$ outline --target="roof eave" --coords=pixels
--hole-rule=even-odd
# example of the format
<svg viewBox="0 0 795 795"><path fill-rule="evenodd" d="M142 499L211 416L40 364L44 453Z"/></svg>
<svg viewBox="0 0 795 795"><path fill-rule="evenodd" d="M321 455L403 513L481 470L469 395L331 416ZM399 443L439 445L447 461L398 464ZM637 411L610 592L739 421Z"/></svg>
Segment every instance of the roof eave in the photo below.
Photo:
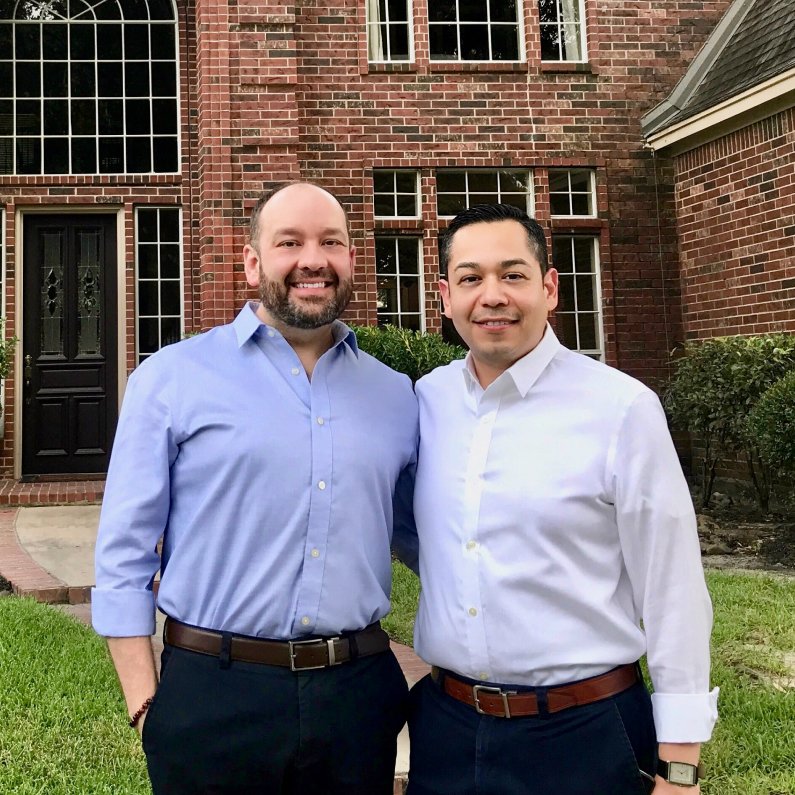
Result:
<svg viewBox="0 0 795 795"><path fill-rule="evenodd" d="M795 106L795 67L744 92L698 114L646 137L646 145L657 151L669 150L666 154L678 154L723 136L737 129Z"/></svg>

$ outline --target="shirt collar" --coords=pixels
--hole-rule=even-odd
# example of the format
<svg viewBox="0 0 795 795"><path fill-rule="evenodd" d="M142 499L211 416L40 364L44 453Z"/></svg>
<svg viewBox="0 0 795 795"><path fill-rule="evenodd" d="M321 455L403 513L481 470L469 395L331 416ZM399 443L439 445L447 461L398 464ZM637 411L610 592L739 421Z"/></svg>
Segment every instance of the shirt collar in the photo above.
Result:
<svg viewBox="0 0 795 795"><path fill-rule="evenodd" d="M259 305L256 301L247 301L232 323L239 348L262 329L270 328L257 316L256 311ZM332 334L335 346L344 341L358 359L359 350L356 335L346 324L336 319L332 325ZM278 330L273 329L278 334Z"/></svg>
<svg viewBox="0 0 795 795"><path fill-rule="evenodd" d="M537 346L516 362L495 380L504 382L508 377L512 380L518 392L524 398L550 362L562 347L548 322L543 337ZM476 376L471 351L466 357L463 371L466 385L470 392L482 390Z"/></svg>

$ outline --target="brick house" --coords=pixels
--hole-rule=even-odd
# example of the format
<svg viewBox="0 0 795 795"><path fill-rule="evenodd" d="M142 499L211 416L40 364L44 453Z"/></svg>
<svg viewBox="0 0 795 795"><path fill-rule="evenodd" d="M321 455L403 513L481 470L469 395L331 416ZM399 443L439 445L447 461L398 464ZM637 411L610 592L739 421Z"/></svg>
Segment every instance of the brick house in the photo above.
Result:
<svg viewBox="0 0 795 795"><path fill-rule="evenodd" d="M501 200L523 205L551 230L549 241L562 283L556 327L566 344L653 383L667 374L668 352L685 335L680 294L672 163L644 146L639 119L668 95L729 7L732 0L345 0L329 4L188 0L2 0L0 4L0 253L7 332L20 336L14 371L4 386L4 430L0 467L7 478L73 477L104 472L126 375L141 359L184 333L229 321L248 294L240 263L249 209L262 189L285 179L313 178L335 191L347 207L361 262L348 318L359 323L387 322L439 331L437 233L467 202ZM687 323L696 309L688 296Z"/></svg>
<svg viewBox="0 0 795 795"><path fill-rule="evenodd" d="M669 97L643 118L643 133L653 150L675 161L674 181L682 288L682 310L685 338L696 339L733 334L757 334L778 331L795 332L795 6L791 0L735 0Z"/></svg>

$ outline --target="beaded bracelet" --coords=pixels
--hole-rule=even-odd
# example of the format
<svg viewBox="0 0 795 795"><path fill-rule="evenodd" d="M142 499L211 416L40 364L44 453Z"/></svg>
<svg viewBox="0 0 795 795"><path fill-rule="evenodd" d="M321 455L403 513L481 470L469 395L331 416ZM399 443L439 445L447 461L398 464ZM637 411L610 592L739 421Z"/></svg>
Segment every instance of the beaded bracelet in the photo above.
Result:
<svg viewBox="0 0 795 795"><path fill-rule="evenodd" d="M129 726L132 728L135 728L139 722L141 718L151 705L153 701L153 697L150 697L145 700L141 706L132 716L129 722Z"/></svg>

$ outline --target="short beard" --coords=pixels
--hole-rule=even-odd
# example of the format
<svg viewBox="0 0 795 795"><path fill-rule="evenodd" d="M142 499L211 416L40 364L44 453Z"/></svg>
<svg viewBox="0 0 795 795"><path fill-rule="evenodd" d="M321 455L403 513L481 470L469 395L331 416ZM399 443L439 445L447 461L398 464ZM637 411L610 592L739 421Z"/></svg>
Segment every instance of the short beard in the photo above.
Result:
<svg viewBox="0 0 795 795"><path fill-rule="evenodd" d="M352 279L341 280L331 273L336 282L335 293L331 299L320 298L312 302L317 307L314 311L292 303L289 296L289 287L284 283L269 279L260 267L259 293L262 305L273 318L289 327L307 330L316 329L330 324L342 314L350 302L353 291ZM321 274L328 278L328 274Z"/></svg>

